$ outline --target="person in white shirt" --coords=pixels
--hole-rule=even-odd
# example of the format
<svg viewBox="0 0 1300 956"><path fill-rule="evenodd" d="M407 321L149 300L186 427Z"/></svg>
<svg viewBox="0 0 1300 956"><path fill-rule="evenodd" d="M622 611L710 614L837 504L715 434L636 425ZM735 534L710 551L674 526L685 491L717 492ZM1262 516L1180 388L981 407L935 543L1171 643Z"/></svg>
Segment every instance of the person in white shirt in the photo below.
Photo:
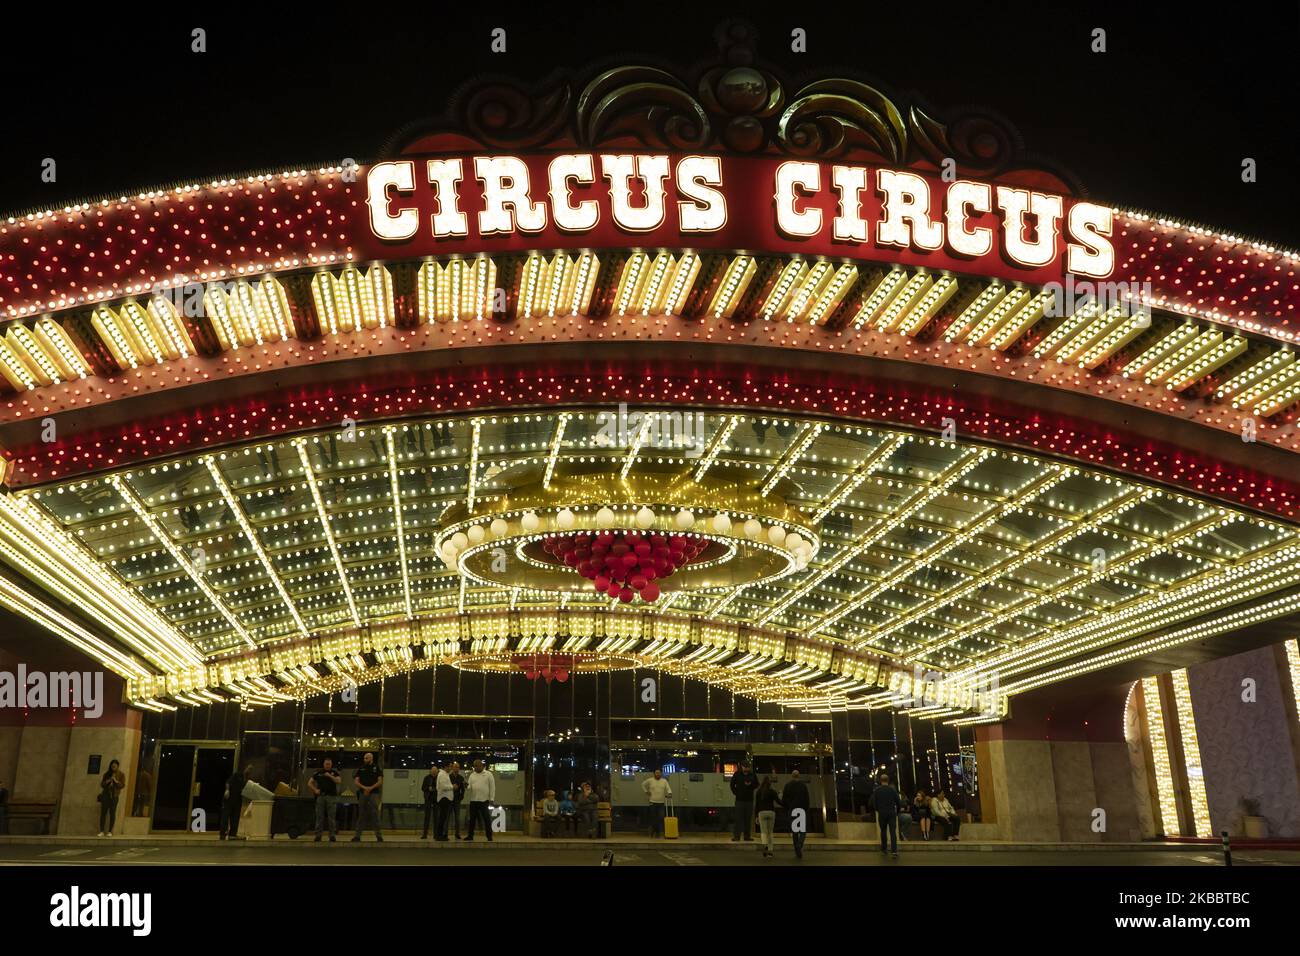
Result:
<svg viewBox="0 0 1300 956"><path fill-rule="evenodd" d="M446 766L438 771L435 783L437 806L437 818L435 838L438 842L448 841L448 822L453 809L454 793L454 788L450 772Z"/></svg>
<svg viewBox="0 0 1300 956"><path fill-rule="evenodd" d="M948 800L944 791L938 790L930 802L931 815L935 821L944 825L947 830L946 840L957 842L960 825L960 821L956 811Z"/></svg>
<svg viewBox="0 0 1300 956"><path fill-rule="evenodd" d="M647 778L643 784L643 788L648 797L650 822L650 837L661 836L663 831L663 823L666 812L666 801L672 797L671 788L667 780L662 777L661 769L655 769L651 778Z"/></svg>
<svg viewBox="0 0 1300 956"><path fill-rule="evenodd" d="M470 804L470 813L466 841L473 841L476 820L481 820L488 842L493 840L489 806L495 799L495 779L492 773L485 769L482 759L474 759L472 772L467 776L466 795Z"/></svg>

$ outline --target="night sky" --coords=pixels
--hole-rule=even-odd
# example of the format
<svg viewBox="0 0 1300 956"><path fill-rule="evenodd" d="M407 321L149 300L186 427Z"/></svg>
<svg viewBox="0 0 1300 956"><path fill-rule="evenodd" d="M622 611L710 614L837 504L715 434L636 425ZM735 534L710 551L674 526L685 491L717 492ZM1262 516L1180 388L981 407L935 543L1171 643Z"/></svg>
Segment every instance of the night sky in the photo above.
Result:
<svg viewBox="0 0 1300 956"><path fill-rule="evenodd" d="M713 26L729 16L744 16L760 28L759 56L797 78L829 71L868 80L907 103L918 98L941 115L972 105L998 110L1020 130L1028 148L1073 171L1094 198L1293 247L1300 246L1296 67L1300 13L1293 3L1237 5L1242 14L1209 16L1198 4L1072 5L967 4L817 5L817 13L776 16L752 5L586 4L479 5L488 15L438 3L405 11L387 3L237 18L230 13L152 13L144 26L123 14L97 25L93 13L45 30L9 31L0 210L11 212L249 170L369 159L403 123L439 113L449 93L471 77L495 73L535 80L560 67L577 71L645 58L690 63L713 54ZM508 30L508 53L489 52L490 30L498 25ZM208 31L208 53L190 53L190 30L199 25ZM790 30L797 26L808 30L808 53L790 53ZM1092 28L1107 29L1108 53L1090 52ZM1258 161L1258 182L1241 183L1242 158ZM41 160L57 160L57 183L41 183Z"/></svg>

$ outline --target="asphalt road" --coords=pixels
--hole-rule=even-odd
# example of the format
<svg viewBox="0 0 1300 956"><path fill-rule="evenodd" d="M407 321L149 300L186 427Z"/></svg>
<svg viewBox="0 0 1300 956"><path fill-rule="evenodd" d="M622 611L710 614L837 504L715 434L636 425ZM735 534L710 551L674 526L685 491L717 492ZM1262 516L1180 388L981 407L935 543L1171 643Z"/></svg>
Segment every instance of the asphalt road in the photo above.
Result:
<svg viewBox="0 0 1300 956"><path fill-rule="evenodd" d="M46 843L0 846L0 865L85 865L89 866L140 865L383 866L599 866L604 847L544 850L506 847L392 846L299 843L257 848L233 845L159 847L153 846L110 845L90 847ZM788 846L779 848L776 857L766 861L758 851L681 845L660 850L639 848L625 851L614 847L615 866L773 866L1063 866L1222 867L1222 855L1199 848L1175 852L1164 850L1121 850L1101 852L1082 850L919 852L901 851L897 862L875 851L807 851L804 860L797 862ZM1300 851L1234 852L1233 861L1236 866L1273 866L1300 865Z"/></svg>

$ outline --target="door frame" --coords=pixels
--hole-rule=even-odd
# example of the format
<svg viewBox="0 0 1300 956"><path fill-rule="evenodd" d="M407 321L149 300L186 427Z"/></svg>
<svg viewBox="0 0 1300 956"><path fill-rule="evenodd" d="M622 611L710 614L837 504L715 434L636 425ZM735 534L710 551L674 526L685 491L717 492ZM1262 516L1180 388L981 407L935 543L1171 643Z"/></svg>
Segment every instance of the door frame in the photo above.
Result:
<svg viewBox="0 0 1300 956"><path fill-rule="evenodd" d="M158 781L162 750L168 746L194 746L194 751L191 764L190 779L185 817L189 819L192 813L195 797L194 789L197 781L197 762L199 749L231 750L234 755L234 766L238 769L241 746L238 740L213 740L168 738L156 740L152 770L155 789L149 819L149 833L174 833L174 830L155 831L154 821L158 807L156 786Z"/></svg>

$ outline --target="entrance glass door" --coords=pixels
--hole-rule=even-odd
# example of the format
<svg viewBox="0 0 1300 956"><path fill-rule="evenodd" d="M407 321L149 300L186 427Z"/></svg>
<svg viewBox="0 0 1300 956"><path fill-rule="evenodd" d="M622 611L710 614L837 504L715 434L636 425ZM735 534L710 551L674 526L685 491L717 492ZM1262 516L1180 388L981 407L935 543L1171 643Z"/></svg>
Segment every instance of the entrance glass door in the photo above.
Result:
<svg viewBox="0 0 1300 956"><path fill-rule="evenodd" d="M218 745L178 742L162 743L159 747L152 829L156 831L181 831L190 829L194 810L198 808L204 811L205 832L214 832L218 829L225 784L234 769L234 744Z"/></svg>

